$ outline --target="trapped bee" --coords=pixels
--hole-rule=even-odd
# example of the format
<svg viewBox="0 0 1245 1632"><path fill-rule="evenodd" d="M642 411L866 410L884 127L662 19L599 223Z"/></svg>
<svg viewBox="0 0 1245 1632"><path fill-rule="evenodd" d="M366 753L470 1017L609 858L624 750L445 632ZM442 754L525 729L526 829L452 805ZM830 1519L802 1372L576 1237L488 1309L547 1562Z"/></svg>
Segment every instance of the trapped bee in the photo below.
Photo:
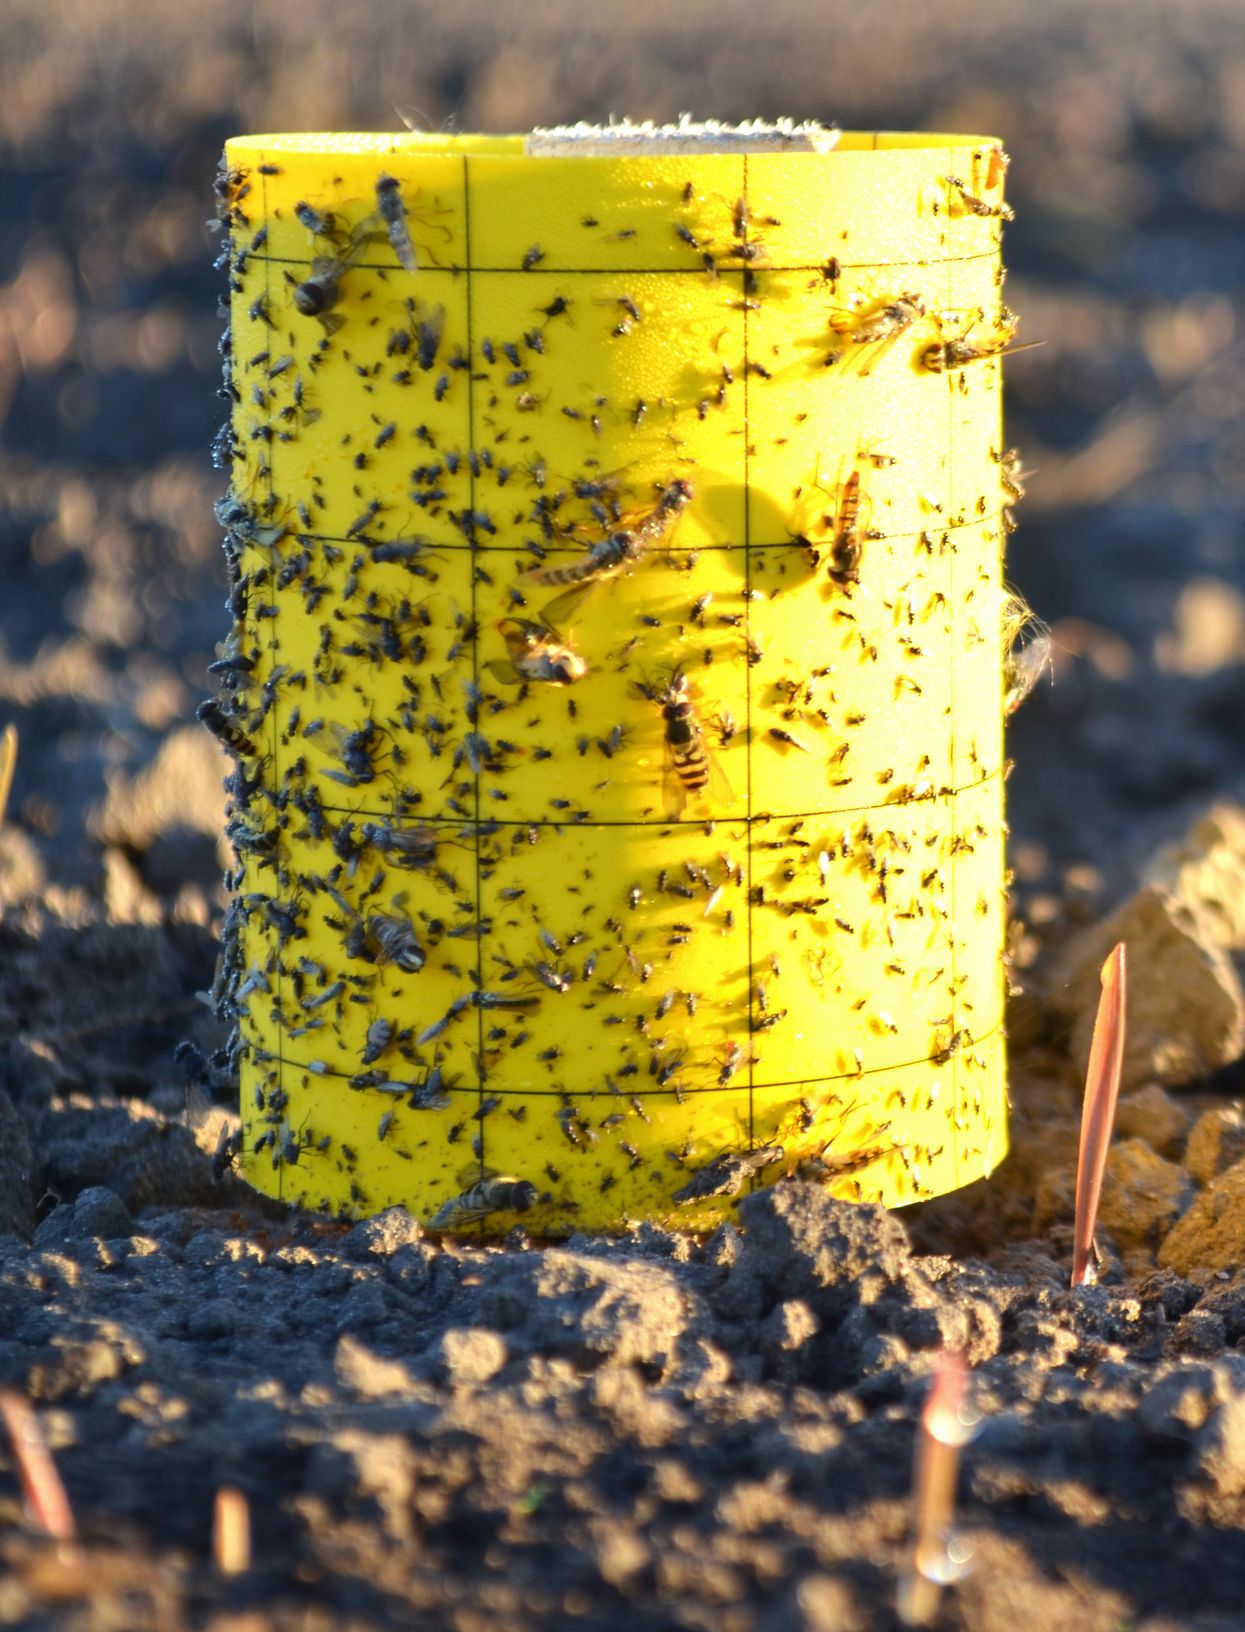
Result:
<svg viewBox="0 0 1245 1632"><path fill-rule="evenodd" d="M213 697L200 702L196 710L196 717L213 734L226 750L238 758L254 759L260 757L260 750L246 732L236 721L232 710Z"/></svg>
<svg viewBox="0 0 1245 1632"><path fill-rule="evenodd" d="M577 604L580 596L593 586L616 576L632 566L647 552L668 537L674 524L694 495L693 484L677 477L660 493L656 504L628 525L618 527L592 543L583 557L569 565L541 567L529 573L529 580L535 584L570 587L543 610L542 617L551 625Z"/></svg>
<svg viewBox="0 0 1245 1632"><path fill-rule="evenodd" d="M437 1233L447 1233L481 1223L495 1214L505 1212L526 1213L535 1203L539 1194L533 1183L510 1176L494 1175L485 1178L445 1202L424 1225L427 1230Z"/></svg>
<svg viewBox="0 0 1245 1632"><path fill-rule="evenodd" d="M676 669L662 688L644 684L637 688L640 694L660 708L664 725L663 801L666 818L672 821L679 818L690 799L707 799L716 805L728 805L732 798L730 785L716 758L707 746L703 729L692 702L686 676Z"/></svg>
<svg viewBox="0 0 1245 1632"><path fill-rule="evenodd" d="M505 618L497 626L507 644L507 659L495 659L483 665L505 684L526 681L565 685L582 679L588 672L586 662L573 646L543 624L520 618Z"/></svg>
<svg viewBox="0 0 1245 1632"><path fill-rule="evenodd" d="M879 350L868 366L862 367L861 374L868 373L872 364L903 334L926 315L926 308L918 293L906 292L894 298L877 301L861 309L853 309L832 317L830 323L832 331L843 336L854 347L877 346ZM841 352L835 351L828 355L826 361L831 364L840 360Z"/></svg>

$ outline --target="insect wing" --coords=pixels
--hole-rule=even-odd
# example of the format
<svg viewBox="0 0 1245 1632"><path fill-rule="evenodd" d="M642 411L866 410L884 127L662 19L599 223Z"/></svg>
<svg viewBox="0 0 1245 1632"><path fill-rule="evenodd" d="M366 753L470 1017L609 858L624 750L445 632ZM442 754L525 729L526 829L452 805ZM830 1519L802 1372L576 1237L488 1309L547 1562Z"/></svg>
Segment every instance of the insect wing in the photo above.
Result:
<svg viewBox="0 0 1245 1632"><path fill-rule="evenodd" d="M565 590L541 609L540 618L560 638L565 638L564 627L569 625L585 597L599 580L588 578Z"/></svg>
<svg viewBox="0 0 1245 1632"><path fill-rule="evenodd" d="M734 795L729 779L718 758L704 742L702 738L708 769L708 779L704 795L715 808L729 806L733 801Z"/></svg>
<svg viewBox="0 0 1245 1632"><path fill-rule="evenodd" d="M521 681L522 677L514 663L508 659L497 658L486 661L481 666L493 676L499 682L508 685L518 685Z"/></svg>
<svg viewBox="0 0 1245 1632"><path fill-rule="evenodd" d="M912 326L913 320L910 319L895 327L893 331L874 340L865 342L858 347L859 352L867 354L861 363L859 371L862 377L867 376L878 362L888 354L896 344Z"/></svg>
<svg viewBox="0 0 1245 1632"><path fill-rule="evenodd" d="M1005 713L1009 715L1017 710L1035 688L1044 671L1053 667L1053 643L1050 635L1040 634L1009 656L1005 668Z"/></svg>

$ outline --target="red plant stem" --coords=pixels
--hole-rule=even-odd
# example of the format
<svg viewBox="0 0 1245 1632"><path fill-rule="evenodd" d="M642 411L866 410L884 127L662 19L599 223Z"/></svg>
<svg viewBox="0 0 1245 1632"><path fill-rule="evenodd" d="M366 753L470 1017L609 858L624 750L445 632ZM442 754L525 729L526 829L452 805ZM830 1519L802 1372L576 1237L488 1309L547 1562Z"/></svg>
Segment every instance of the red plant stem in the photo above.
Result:
<svg viewBox="0 0 1245 1632"><path fill-rule="evenodd" d="M60 1542L71 1542L76 1534L72 1510L36 1414L24 1397L11 1390L0 1390L0 1413L12 1444L14 1458L25 1502L32 1517L49 1536Z"/></svg>
<svg viewBox="0 0 1245 1632"><path fill-rule="evenodd" d="M922 1414L918 1436L913 1489L913 1545L910 1568L900 1586L899 1617L906 1626L928 1626L936 1615L943 1585L961 1572L947 1554L951 1534L960 1448L972 1438L976 1427L964 1412L969 1372L965 1359L958 1351L948 1350L941 1354Z"/></svg>
<svg viewBox="0 0 1245 1632"><path fill-rule="evenodd" d="M1102 989L1093 1031L1084 1098L1076 1188L1073 1263L1071 1284L1074 1288L1090 1281L1095 1226L1114 1120L1122 1070L1125 1035L1126 956L1124 943L1118 943L1101 968Z"/></svg>
<svg viewBox="0 0 1245 1632"><path fill-rule="evenodd" d="M237 1488L225 1486L218 1489L214 1503L212 1541L213 1561L219 1573L228 1576L244 1574L251 1568L251 1539L249 1506L245 1494Z"/></svg>

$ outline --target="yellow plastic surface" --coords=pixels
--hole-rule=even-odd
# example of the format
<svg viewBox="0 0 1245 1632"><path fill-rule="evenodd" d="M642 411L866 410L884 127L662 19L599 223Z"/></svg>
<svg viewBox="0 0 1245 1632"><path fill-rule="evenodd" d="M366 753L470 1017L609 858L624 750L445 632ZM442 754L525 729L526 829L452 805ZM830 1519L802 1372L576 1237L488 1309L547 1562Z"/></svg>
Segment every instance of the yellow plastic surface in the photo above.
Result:
<svg viewBox="0 0 1245 1632"><path fill-rule="evenodd" d="M897 1206L988 1175L1005 1153L1001 391L1000 154L991 137L846 134L833 152L529 159L520 137L260 136L231 140L225 156L232 295L234 630L222 703L240 757L237 900L222 978L222 1006L240 1022L245 1177L265 1193L351 1217L400 1203L439 1229L609 1230L639 1218L703 1229L729 1213L739 1192L797 1170L821 1177L836 1196ZM708 761L698 788L669 773L661 697L680 675ZM635 557L575 598L541 578L640 528ZM417 270L375 228L380 175L400 183ZM353 241L330 314L303 316L294 293ZM587 668L572 684L519 676L514 660L570 650ZM924 365L929 346L962 335L989 353L948 371ZM834 536L854 484L858 558L835 564ZM658 521L659 493L683 481L691 500ZM330 218L331 237L313 234L298 203ZM401 867L390 830L418 830Z"/></svg>

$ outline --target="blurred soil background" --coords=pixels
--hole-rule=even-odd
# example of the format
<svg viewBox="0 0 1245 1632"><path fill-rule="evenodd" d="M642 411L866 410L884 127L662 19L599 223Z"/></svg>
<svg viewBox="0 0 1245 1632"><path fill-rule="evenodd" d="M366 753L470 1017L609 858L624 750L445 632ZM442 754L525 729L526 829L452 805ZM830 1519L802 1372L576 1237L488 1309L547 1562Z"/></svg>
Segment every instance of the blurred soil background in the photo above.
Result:
<svg viewBox="0 0 1245 1632"><path fill-rule="evenodd" d="M1244 649L1245 353L1238 294L1245 169L1245 42L1236 5L1054 1L970 8L951 0L873 7L719 4L599 6L556 3L357 6L347 20L327 3L249 4L219 0L202 13L149 0L7 0L0 121L7 156L0 205L0 543L6 568L0 701L24 736L10 823L33 844L50 885L95 895L134 871L147 892L191 914L216 877L214 774L192 775L206 742L180 746L225 620L209 443L225 406L216 400L223 277L212 268L210 183L224 138L243 131L401 128L398 109L421 128L504 130L577 117L788 114L859 126L999 133L1014 155L1008 186L1018 221L1006 232L1007 300L1022 316L1021 338L1045 343L1009 366L1009 434L1033 472L1009 573L1058 638L1057 676L1015 721L1011 812L1021 884L1060 883L1069 865L1088 864L1118 891L1159 824L1242 777L1245 747L1236 701ZM119 792L180 747L181 816Z"/></svg>
<svg viewBox="0 0 1245 1632"><path fill-rule="evenodd" d="M16 722L22 742L0 855L0 1264L0 1373L46 1408L71 1487L106 1553L78 1577L21 1530L13 1477L0 1469L0 1626L268 1628L432 1626L886 1627L914 1411L937 1343L965 1343L1004 1428L983 1438L972 1510L984 1562L947 1626L1239 1627L1245 1449L1243 1231L1217 1245L1206 1221L1245 1199L1241 1081L1245 855L1245 303L1245 34L1238 0L1037 0L972 7L961 1L574 4L571 0L170 5L164 0L6 0L0 56L0 724ZM222 904L223 761L193 715L227 619L210 443L219 424L223 274L213 269L211 181L227 135L307 128L505 130L612 114L668 119L684 110L724 119L787 115L858 127L996 133L1011 151L1006 298L1039 348L1008 364L1008 435L1031 472L1008 576L1054 633L1054 670L1012 722L1010 802L1016 913L1016 1153L993 1184L908 1215L915 1252L989 1258L991 1268L907 1256L888 1220L760 1197L748 1205L772 1260L730 1235L703 1249L660 1234L554 1255L433 1249L410 1223L333 1229L264 1209L207 1162L229 1105L190 1104L171 1051L182 1036L215 1041L196 993L210 984ZM1066 1257L1079 1066L1100 956L1127 931L1138 985L1119 1157L1107 1194L1108 1289L1067 1300ZM226 1476L250 1491L265 1560L242 1584L213 1584L205 1562L210 1496ZM817 1252L818 1235L880 1265L876 1308ZM313 1315L255 1315L257 1296L285 1306L314 1279ZM411 1446L435 1446L435 1475Z"/></svg>

